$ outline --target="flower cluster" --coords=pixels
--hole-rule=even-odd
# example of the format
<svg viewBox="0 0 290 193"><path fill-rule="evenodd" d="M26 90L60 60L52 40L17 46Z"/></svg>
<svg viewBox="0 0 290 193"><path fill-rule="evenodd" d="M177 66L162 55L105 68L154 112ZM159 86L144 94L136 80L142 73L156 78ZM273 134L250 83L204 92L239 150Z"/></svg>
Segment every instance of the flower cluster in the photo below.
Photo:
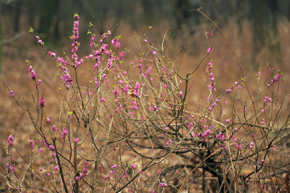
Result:
<svg viewBox="0 0 290 193"><path fill-rule="evenodd" d="M13 144L13 142L14 138L11 134L8 138L8 143L11 147Z"/></svg>
<svg viewBox="0 0 290 193"><path fill-rule="evenodd" d="M46 106L45 105L45 101L42 96L41 98L40 96L39 101L39 105L42 107Z"/></svg>
<svg viewBox="0 0 290 193"><path fill-rule="evenodd" d="M28 72L30 72L30 73L32 80L35 80L37 76L37 75L33 69L33 68L34 67L30 66L29 65Z"/></svg>
<svg viewBox="0 0 290 193"><path fill-rule="evenodd" d="M210 84L208 86L212 92L216 92L216 88L215 88L216 86L214 81L215 79L213 71L212 73L212 68L213 66L212 61L209 61L207 65L208 66L207 70L209 74L209 76Z"/></svg>
<svg viewBox="0 0 290 193"><path fill-rule="evenodd" d="M72 50L71 49L73 63L74 63L76 67L79 65L77 61L78 57L76 53L78 51L79 43L78 41L79 37L79 16L80 15L76 14L74 16L75 21L74 22L73 29L73 33L72 38L73 42L71 46Z"/></svg>

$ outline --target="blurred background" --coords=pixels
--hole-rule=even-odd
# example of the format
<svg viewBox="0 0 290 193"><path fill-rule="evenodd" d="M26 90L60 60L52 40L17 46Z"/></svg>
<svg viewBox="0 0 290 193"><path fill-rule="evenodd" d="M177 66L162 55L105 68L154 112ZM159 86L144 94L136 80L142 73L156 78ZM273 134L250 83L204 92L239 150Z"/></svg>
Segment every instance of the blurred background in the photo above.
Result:
<svg viewBox="0 0 290 193"><path fill-rule="evenodd" d="M199 0L81 0L1 0L1 15L0 34L1 49L0 53L2 57L14 57L27 55L23 47L31 46L34 42L26 38L29 27L33 27L35 31L50 47L52 44L54 49L63 47L71 34L73 18L73 13L77 12L80 15L83 22L81 26L85 35L89 21L92 22L99 34L113 29L113 33L130 36L132 32L139 32L151 26L157 32L163 33L168 30L168 34L180 49L193 55L198 55L201 51L199 39L196 33L202 33L199 27L209 22L200 14L189 10L200 8L222 28L236 30L237 36L246 33L251 46L247 48L250 52L244 55L256 69L258 65L256 60L262 58L263 62L276 63L281 64L285 62L283 56L281 44L281 34L289 35L290 5L290 1L280 0ZM24 42L20 40L23 39L30 42ZM19 47L19 49L11 49L14 48ZM288 49L285 53L289 53Z"/></svg>

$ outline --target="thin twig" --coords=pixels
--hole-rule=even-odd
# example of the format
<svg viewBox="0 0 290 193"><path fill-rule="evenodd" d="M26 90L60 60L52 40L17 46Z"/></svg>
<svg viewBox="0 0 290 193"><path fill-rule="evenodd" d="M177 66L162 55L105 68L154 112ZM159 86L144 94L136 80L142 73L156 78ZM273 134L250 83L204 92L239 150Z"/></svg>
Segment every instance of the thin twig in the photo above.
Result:
<svg viewBox="0 0 290 193"><path fill-rule="evenodd" d="M242 66L236 52L235 51L229 43L225 37L222 30L220 28L212 19L200 10L201 8L193 10L189 10L191 11L196 11L200 13L201 14L213 24L218 30L221 34L226 44L230 49L234 55L239 66L241 77L243 80L245 77L243 71ZM254 100L253 100L250 92L249 89L248 85L246 81L244 81L247 91L253 107L254 113L257 114L256 111Z"/></svg>

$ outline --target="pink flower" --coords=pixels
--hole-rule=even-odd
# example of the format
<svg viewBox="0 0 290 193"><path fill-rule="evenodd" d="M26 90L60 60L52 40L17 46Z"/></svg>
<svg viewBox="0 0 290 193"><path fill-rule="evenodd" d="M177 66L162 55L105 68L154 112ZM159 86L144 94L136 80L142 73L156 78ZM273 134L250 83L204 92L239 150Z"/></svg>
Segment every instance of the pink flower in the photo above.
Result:
<svg viewBox="0 0 290 193"><path fill-rule="evenodd" d="M262 119L261 121L261 125L264 125L265 123L265 119Z"/></svg>
<svg viewBox="0 0 290 193"><path fill-rule="evenodd" d="M135 163L133 163L131 167L133 168L131 169L136 169L136 167L137 167Z"/></svg>
<svg viewBox="0 0 290 193"><path fill-rule="evenodd" d="M79 138L75 138L74 141L76 144L79 140Z"/></svg>
<svg viewBox="0 0 290 193"><path fill-rule="evenodd" d="M160 168L158 171L157 169L157 174L160 174L162 170Z"/></svg>
<svg viewBox="0 0 290 193"><path fill-rule="evenodd" d="M8 137L8 142L12 147L13 143L14 137L11 135Z"/></svg>
<svg viewBox="0 0 290 193"><path fill-rule="evenodd" d="M65 138L68 134L67 128L63 127L63 131L61 135L62 135L62 140L66 139Z"/></svg>
<svg viewBox="0 0 290 193"><path fill-rule="evenodd" d="M34 70L32 70L30 71L31 77L34 81L35 80L37 76L37 75Z"/></svg>
<svg viewBox="0 0 290 193"><path fill-rule="evenodd" d="M169 186L165 183L163 181L160 185L162 188L165 187Z"/></svg>
<svg viewBox="0 0 290 193"><path fill-rule="evenodd" d="M250 143L250 148L251 150L254 146L254 142L252 140Z"/></svg>
<svg viewBox="0 0 290 193"><path fill-rule="evenodd" d="M10 90L10 97L13 97L14 95L14 91L12 90Z"/></svg>
<svg viewBox="0 0 290 193"><path fill-rule="evenodd" d="M213 49L212 47L211 47L207 49L207 53L209 54Z"/></svg>
<svg viewBox="0 0 290 193"><path fill-rule="evenodd" d="M236 146L238 149L239 150L241 150L242 147L243 146L237 143Z"/></svg>
<svg viewBox="0 0 290 193"><path fill-rule="evenodd" d="M32 139L30 139L30 143L31 149L34 149L34 143Z"/></svg>
<svg viewBox="0 0 290 193"><path fill-rule="evenodd" d="M49 51L48 54L49 55L53 57L55 57L57 55L53 52Z"/></svg>
<svg viewBox="0 0 290 193"><path fill-rule="evenodd" d="M181 98L182 92L181 90L178 94L179 98L180 96Z"/></svg>
<svg viewBox="0 0 290 193"><path fill-rule="evenodd" d="M105 180L108 180L110 178L107 174L105 177Z"/></svg>
<svg viewBox="0 0 290 193"><path fill-rule="evenodd" d="M57 131L59 129L54 125L53 124L52 129L53 131Z"/></svg>
<svg viewBox="0 0 290 193"><path fill-rule="evenodd" d="M52 145L49 145L49 147L50 151L54 151L55 149L56 148Z"/></svg>
<svg viewBox="0 0 290 193"><path fill-rule="evenodd" d="M28 72L32 72L31 71L33 68L34 67L30 66L29 65Z"/></svg>
<svg viewBox="0 0 290 193"><path fill-rule="evenodd" d="M48 116L46 119L47 122L50 122L51 120Z"/></svg>
<svg viewBox="0 0 290 193"><path fill-rule="evenodd" d="M279 80L282 76L283 75L279 73L279 74L274 77L271 81L271 83L275 83L279 81Z"/></svg>
<svg viewBox="0 0 290 193"><path fill-rule="evenodd" d="M105 98L101 98L101 102L104 103L106 102Z"/></svg>
<svg viewBox="0 0 290 193"><path fill-rule="evenodd" d="M230 94L231 92L233 87L231 87L225 91L227 92L225 93Z"/></svg>
<svg viewBox="0 0 290 193"><path fill-rule="evenodd" d="M56 157L56 153L51 153L52 158L55 158Z"/></svg>
<svg viewBox="0 0 290 193"><path fill-rule="evenodd" d="M172 139L170 139L170 140L166 142L167 147L168 146L172 143Z"/></svg>
<svg viewBox="0 0 290 193"><path fill-rule="evenodd" d="M41 96L39 100L39 104L42 108L43 107L45 106L45 102L43 98Z"/></svg>
<svg viewBox="0 0 290 193"><path fill-rule="evenodd" d="M151 52L154 54L152 55L156 55L156 51Z"/></svg>

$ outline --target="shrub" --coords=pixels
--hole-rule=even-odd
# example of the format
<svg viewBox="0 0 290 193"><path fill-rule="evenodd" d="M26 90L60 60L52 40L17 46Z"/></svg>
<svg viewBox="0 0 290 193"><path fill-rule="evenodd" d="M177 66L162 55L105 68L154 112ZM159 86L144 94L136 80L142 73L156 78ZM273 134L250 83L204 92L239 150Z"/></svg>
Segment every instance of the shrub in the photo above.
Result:
<svg viewBox="0 0 290 193"><path fill-rule="evenodd" d="M79 45L79 16L75 13L70 57L66 54L59 56L54 52L46 50L44 42L34 34L33 28L29 30L47 55L54 58L59 72L59 81L63 84L59 89L60 101L57 105L60 110L57 114L50 111L51 107L46 102L45 88L34 67L27 60L28 72L34 85L34 93L31 103L19 100L14 91L8 88L10 95L15 101L28 115L36 133L28 136L31 153L24 170L14 171L18 155L12 149L17 149L14 136L9 134L7 145L8 160L6 166L6 173L2 174L10 187L23 192L35 187L37 191L67 192L175 192L197 190L217 192L274 191L281 191L284 187L277 177L282 174L286 166L275 165L276 156L280 150L277 146L288 134L281 135L289 126L289 115L285 117L282 110L286 95L282 73L271 68L269 73L272 77L267 83L262 85L256 98L252 99L245 77L221 91L216 87L214 61L207 59L213 49L209 47L201 62L184 76L177 71L176 67L166 54L162 46L157 50L149 40L143 39L149 50L145 55L134 58L130 64L122 60L127 53L121 50L121 36L111 38L111 31L99 36L93 33L94 29L91 23L89 32L91 53L81 58L78 53ZM199 68L204 68L207 79L204 91L209 93L205 100L201 99L199 108L192 108L188 101L192 78ZM259 81L261 76L261 71L256 74Z"/></svg>

